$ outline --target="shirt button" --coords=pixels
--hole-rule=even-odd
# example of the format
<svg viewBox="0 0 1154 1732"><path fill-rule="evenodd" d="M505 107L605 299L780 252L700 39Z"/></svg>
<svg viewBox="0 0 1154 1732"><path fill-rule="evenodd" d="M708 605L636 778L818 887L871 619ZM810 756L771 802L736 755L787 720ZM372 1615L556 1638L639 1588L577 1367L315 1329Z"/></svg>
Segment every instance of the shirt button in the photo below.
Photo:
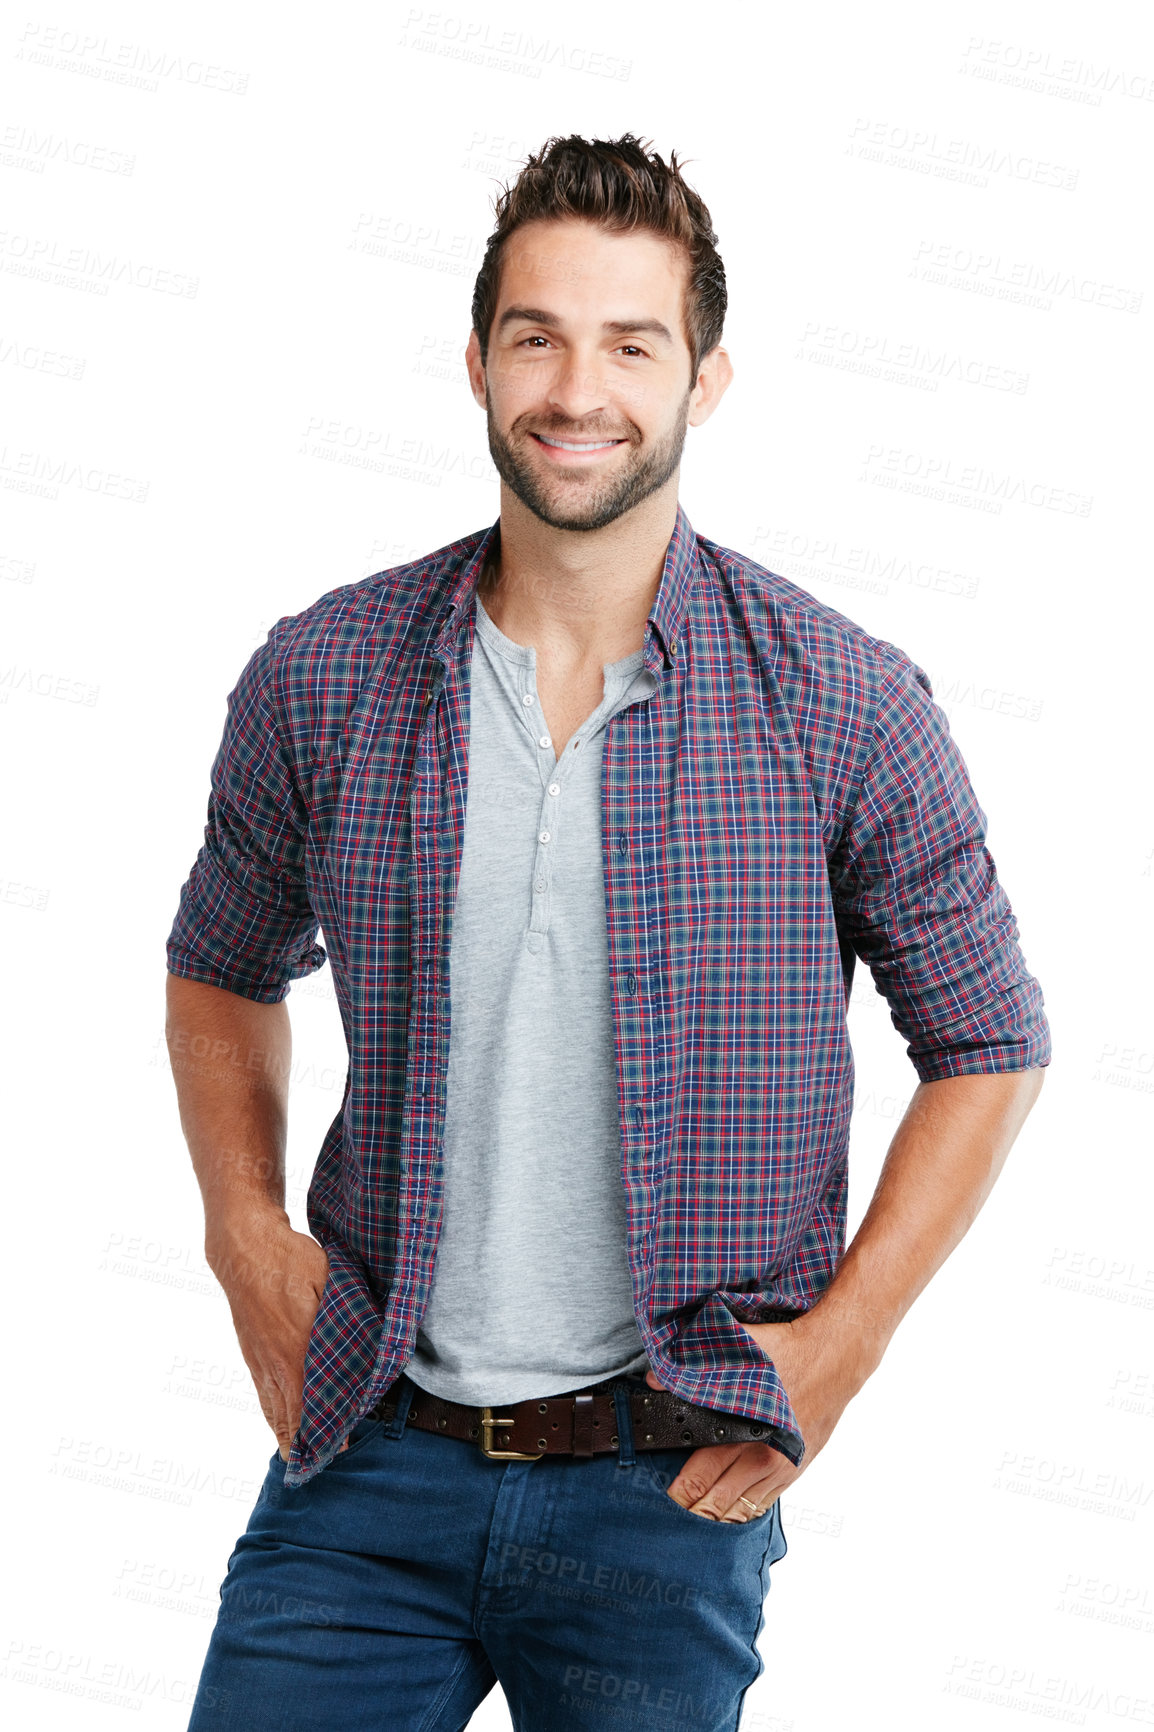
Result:
<svg viewBox="0 0 1154 1732"><path fill-rule="evenodd" d="M539 738L539 746L543 747L547 747L551 744L551 740L550 736L546 734Z"/></svg>
<svg viewBox="0 0 1154 1732"><path fill-rule="evenodd" d="M560 791L560 785L556 783L548 785L548 791L550 795L558 795Z"/></svg>
<svg viewBox="0 0 1154 1732"><path fill-rule="evenodd" d="M538 892L542 892L545 887L545 882L542 878L535 881L535 888Z"/></svg>
<svg viewBox="0 0 1154 1732"><path fill-rule="evenodd" d="M543 843L548 843L551 836L551 832L547 830L544 830L539 833L539 840Z"/></svg>
<svg viewBox="0 0 1154 1732"><path fill-rule="evenodd" d="M523 695L522 700L523 704L528 707L532 705L534 701L534 697L530 692Z"/></svg>

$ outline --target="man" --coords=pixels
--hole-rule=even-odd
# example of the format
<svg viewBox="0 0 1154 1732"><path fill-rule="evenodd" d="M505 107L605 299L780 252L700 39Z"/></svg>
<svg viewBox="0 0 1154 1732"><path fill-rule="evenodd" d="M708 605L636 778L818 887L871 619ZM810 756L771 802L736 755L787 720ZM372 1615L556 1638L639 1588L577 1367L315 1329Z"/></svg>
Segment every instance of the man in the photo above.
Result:
<svg viewBox="0 0 1154 1732"><path fill-rule="evenodd" d="M694 532L677 498L682 441L716 410L733 372L720 340L727 297L708 211L679 173L630 134L614 142L554 138L504 193L475 293L466 365L501 481L499 522L411 564L335 590L276 625L240 675L213 772L208 825L168 941L169 1036L183 1125L205 1200L207 1258L227 1291L242 1351L279 1446L228 1569L191 1726L460 1728L499 1678L518 1732L564 1732L599 1712L729 1732L763 1663L755 1649L771 1567L786 1551L778 1504L879 1362L897 1322L974 1220L1037 1093L1050 1053L1046 1017L985 843L985 821L925 674L906 656L774 574ZM846 1160L854 1075L844 1016L856 956L869 965L920 1078L864 1222L845 1250ZM345 1099L319 1154L302 1235L284 1212L289 983L322 965L327 944L351 1058Z"/></svg>

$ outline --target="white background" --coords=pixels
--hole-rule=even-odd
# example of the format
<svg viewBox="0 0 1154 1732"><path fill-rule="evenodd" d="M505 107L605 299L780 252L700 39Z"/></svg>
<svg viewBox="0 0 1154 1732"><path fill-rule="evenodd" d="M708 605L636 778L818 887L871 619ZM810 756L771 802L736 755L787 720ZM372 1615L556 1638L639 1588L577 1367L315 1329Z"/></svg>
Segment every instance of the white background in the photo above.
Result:
<svg viewBox="0 0 1154 1732"><path fill-rule="evenodd" d="M881 1367L782 1505L790 1553L776 1568L742 1732L1013 1727L1028 1717L1093 1728L1153 1723L1154 1357L1149 1142L1154 1056L1147 950L1154 867L1148 740L1150 182L1154 57L1149 18L1131 4L694 8L684 34L660 8L367 5L243 10L211 0L194 8L62 4L10 18L0 35L0 504L0 714L8 735L0 919L9 967L6 1353L7 1691L17 1727L184 1727L229 1551L248 1514L272 1446L202 1248L202 1223L163 1045L164 941L197 847L227 692L272 622L335 588L490 525L498 486L462 365L472 291L498 188L552 133L637 134L679 157L711 210L729 280L733 385L713 420L688 435L680 496L694 529L790 577L912 655L932 676L990 820L989 842L1053 1020L1054 1067L986 1210L900 1327ZM327 969L295 990L290 1202L298 1227L316 1150L342 1096L346 1057ZM859 1079L852 1151L852 1232L916 1078L863 969L851 1012ZM510 1724L498 1690L472 1722L485 1731Z"/></svg>

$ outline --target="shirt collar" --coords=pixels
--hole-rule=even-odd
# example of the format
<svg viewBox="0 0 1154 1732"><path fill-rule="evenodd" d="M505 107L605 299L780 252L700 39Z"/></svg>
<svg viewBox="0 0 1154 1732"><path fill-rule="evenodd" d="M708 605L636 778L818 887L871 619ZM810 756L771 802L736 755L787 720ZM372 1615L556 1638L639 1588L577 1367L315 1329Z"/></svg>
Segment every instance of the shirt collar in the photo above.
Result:
<svg viewBox="0 0 1154 1732"><path fill-rule="evenodd" d="M654 671L659 660L669 666L676 654L698 568L698 549L696 535L679 501L675 524L666 552L659 586L648 616L644 665ZM440 660L449 661L452 655L452 647L470 607L482 572L499 547L500 518L483 535L453 584L434 649Z"/></svg>

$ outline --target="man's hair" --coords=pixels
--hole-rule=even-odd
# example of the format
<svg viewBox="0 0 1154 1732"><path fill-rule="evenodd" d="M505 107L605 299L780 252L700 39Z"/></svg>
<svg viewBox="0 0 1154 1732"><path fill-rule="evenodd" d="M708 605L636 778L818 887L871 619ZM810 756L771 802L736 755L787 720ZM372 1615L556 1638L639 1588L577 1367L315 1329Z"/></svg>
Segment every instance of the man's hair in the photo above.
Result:
<svg viewBox="0 0 1154 1732"><path fill-rule="evenodd" d="M727 304L725 274L707 206L685 181L673 150L668 165L632 133L615 140L589 140L577 135L550 138L537 156L530 155L512 187L505 184L495 200L496 227L489 239L473 293L472 322L479 339L482 364L486 364L491 327L497 302L500 268L510 237L518 227L533 220L571 218L587 219L612 234L646 228L678 246L689 261L689 273L683 313L684 334L692 356L691 384L696 382L701 361L720 341Z"/></svg>

